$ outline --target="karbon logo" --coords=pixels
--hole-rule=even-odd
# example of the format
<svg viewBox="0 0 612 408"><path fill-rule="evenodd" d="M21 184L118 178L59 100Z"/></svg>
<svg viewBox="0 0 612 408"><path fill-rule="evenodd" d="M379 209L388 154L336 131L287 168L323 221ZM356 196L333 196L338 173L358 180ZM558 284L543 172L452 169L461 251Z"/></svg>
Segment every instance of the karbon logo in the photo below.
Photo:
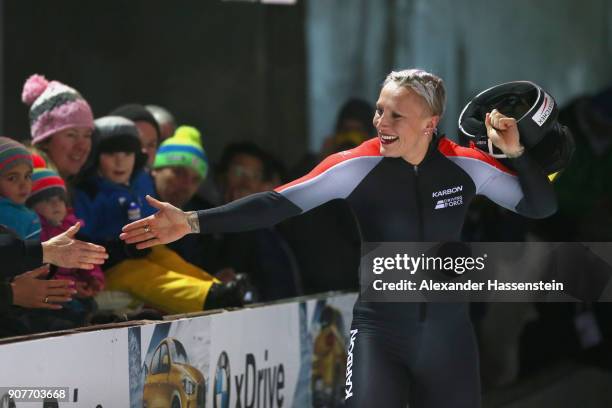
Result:
<svg viewBox="0 0 612 408"><path fill-rule="evenodd" d="M440 198L436 203L434 209L438 210L444 208L457 206L463 204L463 196L461 195L446 198L445 196L462 192L463 185L459 185L454 187L438 191L432 192L432 198Z"/></svg>
<svg viewBox="0 0 612 408"><path fill-rule="evenodd" d="M231 387L230 362L227 354L224 350L220 355L217 364L215 376L213 395L213 404L214 408L229 408Z"/></svg>
<svg viewBox="0 0 612 408"><path fill-rule="evenodd" d="M346 378L345 387L345 400L347 400L353 396L352 369L353 365L353 352L355 344L356 334L357 336L358 330L353 328L350 332L350 341L348 349L347 358Z"/></svg>
<svg viewBox="0 0 612 408"><path fill-rule="evenodd" d="M441 197L447 195L454 194L460 192L462 192L463 186L461 185L450 188L438 191L432 193L432 198L436 198Z"/></svg>
<svg viewBox="0 0 612 408"><path fill-rule="evenodd" d="M230 404L231 387L235 386L235 408L272 408L283 407L284 399L285 374L283 364L268 366L268 350L264 351L264 364L257 366L255 355L250 353L246 353L244 372L234 375L232 379L228 354L224 351L219 355L215 377L214 392L214 408L229 408Z"/></svg>

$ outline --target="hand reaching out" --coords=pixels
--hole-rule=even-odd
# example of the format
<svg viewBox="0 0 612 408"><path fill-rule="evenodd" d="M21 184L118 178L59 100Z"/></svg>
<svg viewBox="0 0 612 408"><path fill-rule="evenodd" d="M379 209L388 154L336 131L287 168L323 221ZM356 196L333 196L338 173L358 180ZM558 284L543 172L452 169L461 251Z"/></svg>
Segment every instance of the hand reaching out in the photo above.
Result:
<svg viewBox="0 0 612 408"><path fill-rule="evenodd" d="M43 251L43 263L48 263L67 268L93 269L95 265L103 264L108 257L105 248L101 246L81 241L74 238L80 227L80 223L77 223L65 232L50 239L42 243Z"/></svg>
<svg viewBox="0 0 612 408"><path fill-rule="evenodd" d="M42 279L49 273L49 266L45 265L17 276L11 283L13 295L13 304L24 307L31 308L60 309L63 307L57 303L64 303L71 300L76 291L73 287L73 282L69 280L48 280Z"/></svg>
<svg viewBox="0 0 612 408"><path fill-rule="evenodd" d="M150 216L126 225L123 228L123 232L119 238L129 244L136 243L138 249L144 249L155 245L164 244L178 240L193 230L188 221L188 214L176 207L168 203L161 202L147 195L146 199L151 206L158 209L158 212Z"/></svg>

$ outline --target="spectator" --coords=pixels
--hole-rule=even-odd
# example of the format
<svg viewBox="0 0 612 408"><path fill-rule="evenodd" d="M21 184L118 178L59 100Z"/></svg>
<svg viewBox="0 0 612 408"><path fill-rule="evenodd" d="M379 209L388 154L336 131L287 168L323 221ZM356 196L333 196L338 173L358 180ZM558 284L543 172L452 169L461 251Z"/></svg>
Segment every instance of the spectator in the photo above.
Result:
<svg viewBox="0 0 612 408"><path fill-rule="evenodd" d="M266 160L266 155L255 143L246 142L232 144L226 147L223 151L218 171L219 181L225 204L246 196L260 191L264 175L264 168Z"/></svg>
<svg viewBox="0 0 612 408"><path fill-rule="evenodd" d="M344 103L340 109L337 116L333 134L327 137L324 141L320 151L318 154L309 153L304 156L291 172L291 178L296 178L308 172L324 158L334 153L354 148L369 138L374 137L376 133L372 121L374 114L374 107L365 101L357 98L351 98Z"/></svg>
<svg viewBox="0 0 612 408"><path fill-rule="evenodd" d="M40 234L40 223L36 214L24 205L30 193L32 184L31 178L32 172L32 156L25 146L7 137L0 137L0 223L15 231L21 239L38 239Z"/></svg>
<svg viewBox="0 0 612 408"><path fill-rule="evenodd" d="M23 89L22 98L23 102L30 106L30 119L32 143L36 152L43 156L49 167L57 171L64 180L70 184L86 162L91 149L91 136L93 129L93 115L90 107L86 100L74 89L57 81L48 81L41 75L32 75L26 82Z"/></svg>
<svg viewBox="0 0 612 408"><path fill-rule="evenodd" d="M223 235L219 247L219 258L224 265L219 266L231 267L235 271L247 274L257 289L262 300L273 300L295 296L302 293L302 284L299 268L292 250L283 237L274 227L254 231ZM251 194L260 192L269 185L275 175L279 174L281 170L274 170L270 157L255 144L246 142L229 145L223 152L219 170L221 188L226 204Z"/></svg>
<svg viewBox="0 0 612 408"><path fill-rule="evenodd" d="M67 207L67 193L65 183L57 173L45 167L36 167L32 175L33 185L32 191L27 201L28 207L33 208L39 216L42 225L41 240L45 241L63 233L79 222L83 225ZM93 297L104 288L104 275L100 267L96 265L93 269L88 270L61 267L56 270L55 277L61 279L74 281L77 292L77 298L66 304L64 308L63 314L69 314L71 320L80 325L88 323L89 317L96 311L96 305Z"/></svg>
<svg viewBox="0 0 612 408"><path fill-rule="evenodd" d="M117 108L109 115L124 117L134 122L138 130L140 142L141 142L142 150L146 155L146 168L150 169L155 159L156 152L161 140L161 133L159 125L154 116L143 106L139 104L127 104Z"/></svg>
<svg viewBox="0 0 612 408"><path fill-rule="evenodd" d="M67 288L72 283L64 280L60 281L47 280L40 282L32 282L33 286L26 283L31 280L46 275L42 270L22 277L27 280L10 283L10 279L26 271L33 270L43 264L51 264L71 268L91 269L103 263L108 256L103 247L73 239L79 228L78 224L64 233L42 243L36 240L21 240L12 230L0 225L0 257L3 261L2 276L2 282L0 282L0 309L5 310L8 305L15 304L24 307L37 307L57 309L62 307L51 301L59 301L72 291L51 291L52 288ZM16 299L14 292L16 287L19 292ZM37 294L45 296L33 296Z"/></svg>
<svg viewBox="0 0 612 408"><path fill-rule="evenodd" d="M157 153L152 172L155 183L155 190L159 198L187 211L204 207L212 206L194 194L209 172L208 159L200 141L200 134L197 129L187 126L182 126L177 129L174 136L163 142ZM169 247L175 251L187 261L205 270L212 271L223 281L235 279L236 275L235 271L227 266L220 258L222 240L211 236L191 235L170 244Z"/></svg>
<svg viewBox="0 0 612 408"><path fill-rule="evenodd" d="M352 212L346 202L339 200L333 200L304 214L280 223L278 227L295 253L302 272L305 294L317 293L335 290L354 290L358 288L357 274L360 249L360 235ZM354 148L367 139L375 135L372 119L374 115L374 107L364 100L353 98L346 101L338 112L333 134L326 139L319 154L307 156L292 172L291 178L296 178L310 171L323 158L334 153ZM325 226L325 235L320 234L321 226ZM314 258L313 253L319 254Z"/></svg>
<svg viewBox="0 0 612 408"><path fill-rule="evenodd" d="M155 188L158 195L161 199L181 208L192 198L201 183L206 177L208 170L208 160L200 141L200 134L198 130L189 126L180 126L172 137L163 142L157 152L152 171L155 182Z"/></svg>
<svg viewBox="0 0 612 408"><path fill-rule="evenodd" d="M235 283L224 285L204 271L185 261L173 251L163 245L151 251L140 251L131 246L124 245L118 237L124 224L156 212L146 202L145 195L153 195L153 185L140 183L143 178L139 176L146 159L141 150L138 130L133 122L122 117L110 116L96 120L96 137L94 141L94 159L88 172L89 176L79 187L76 194L75 213L86 221L84 232L95 242L105 245L110 252L109 267L106 271L106 284L109 289L125 291L166 312L173 313L192 312L211 308L241 305L241 287Z"/></svg>
<svg viewBox="0 0 612 408"><path fill-rule="evenodd" d="M71 281L54 279L50 280L44 279L50 271L48 265L39 266L45 263L71 268L91 269L103 263L107 256L103 247L73 239L80 226L76 225L65 232L42 243L36 240L20 240L12 230L0 225L0 258L4 262L0 272L0 317L4 323L0 327L0 337L26 334L35 332L74 327L71 323L62 319L51 319L44 313L26 310L21 308L33 308L59 311L64 303L71 301L72 297L76 292Z"/></svg>
<svg viewBox="0 0 612 408"><path fill-rule="evenodd" d="M162 142L174 135L176 128L176 123L173 115L166 109L160 106L154 105L146 105L145 108L153 115L159 126L161 135L160 142Z"/></svg>

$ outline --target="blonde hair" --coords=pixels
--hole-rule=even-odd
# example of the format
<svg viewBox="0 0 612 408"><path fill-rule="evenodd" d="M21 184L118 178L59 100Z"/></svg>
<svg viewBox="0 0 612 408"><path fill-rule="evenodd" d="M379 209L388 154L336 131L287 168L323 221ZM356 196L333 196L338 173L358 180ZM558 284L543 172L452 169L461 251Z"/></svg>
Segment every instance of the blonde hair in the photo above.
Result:
<svg viewBox="0 0 612 408"><path fill-rule="evenodd" d="M393 83L399 86L409 88L422 97L434 115L442 117L445 109L446 101L446 91L442 79L436 75L420 69L409 69L400 71L393 71L388 74L383 84L383 87L389 83Z"/></svg>

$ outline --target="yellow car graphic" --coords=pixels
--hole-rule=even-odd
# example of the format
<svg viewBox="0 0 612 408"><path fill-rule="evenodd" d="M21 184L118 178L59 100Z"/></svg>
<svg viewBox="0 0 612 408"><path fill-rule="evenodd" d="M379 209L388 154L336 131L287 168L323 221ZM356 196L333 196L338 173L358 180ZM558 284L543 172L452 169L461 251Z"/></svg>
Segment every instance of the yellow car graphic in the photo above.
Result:
<svg viewBox="0 0 612 408"><path fill-rule="evenodd" d="M153 354L149 365L145 365L145 380L143 394L143 408L205 408L206 384L203 374L196 368L190 365L185 348L180 341L172 337L168 337L161 341Z"/></svg>

